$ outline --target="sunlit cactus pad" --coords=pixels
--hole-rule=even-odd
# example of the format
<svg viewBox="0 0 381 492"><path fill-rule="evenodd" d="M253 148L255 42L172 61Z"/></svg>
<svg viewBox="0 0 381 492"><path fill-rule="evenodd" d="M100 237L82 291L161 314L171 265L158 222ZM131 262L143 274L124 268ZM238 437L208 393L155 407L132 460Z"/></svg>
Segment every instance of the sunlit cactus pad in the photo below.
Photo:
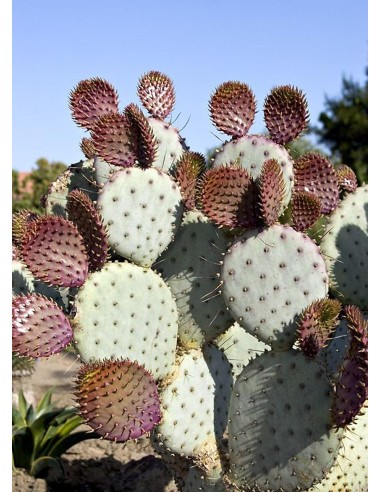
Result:
<svg viewBox="0 0 381 492"><path fill-rule="evenodd" d="M337 208L330 216L326 226L326 231L321 243L321 248L326 261L330 277L330 288L340 301L346 304L354 304L365 310L368 305L368 185L363 185L353 192L346 195Z"/></svg>
<svg viewBox="0 0 381 492"><path fill-rule="evenodd" d="M236 321L229 329L215 339L213 343L222 351L227 358L231 366L233 378L235 379L249 362L257 356L270 349L270 347L250 334L237 323Z"/></svg>
<svg viewBox="0 0 381 492"><path fill-rule="evenodd" d="M158 379L165 377L173 370L177 337L177 308L171 292L160 276L151 270L126 262L118 263L106 263L101 271L92 273L79 291L75 301L76 314L74 319L75 329L75 347L85 362L93 362L105 359L127 358L131 360L137 360Z"/></svg>
<svg viewBox="0 0 381 492"><path fill-rule="evenodd" d="M232 378L229 364L225 356L215 347L206 346L203 351L199 349L192 349L180 356L175 374L160 394L163 416L162 422L156 429L158 439L167 450L185 457L195 457L205 452L214 451L227 426L227 415L232 383Z"/></svg>
<svg viewBox="0 0 381 492"><path fill-rule="evenodd" d="M330 413L333 397L333 393L330 382L315 361L306 358L302 353L295 350L282 352L268 352L251 361L240 374L234 386L229 411L229 448L231 464L230 480L241 490L265 490L291 492L305 490L323 478L334 463L340 449L342 431L331 430Z"/></svg>
<svg viewBox="0 0 381 492"><path fill-rule="evenodd" d="M156 168L163 171L170 171L188 148L185 144L176 128L168 123L150 116L148 120L158 146L154 162L151 164Z"/></svg>
<svg viewBox="0 0 381 492"><path fill-rule="evenodd" d="M176 183L169 175L154 168L145 169L135 168L128 168L113 174L109 181L104 185L99 194L98 201L98 207L104 223L107 228L110 246L120 255L140 265L149 267L168 246L180 224L183 211L182 199L180 189Z"/></svg>
<svg viewBox="0 0 381 492"><path fill-rule="evenodd" d="M324 260L317 246L310 238L288 226L274 225L268 228L251 231L238 238L228 250L224 259L221 275L222 283L222 293L230 312L237 322L250 333L275 349L284 350L291 348L295 340L298 317L306 307L314 301L326 297L328 290L328 277Z"/></svg>
<svg viewBox="0 0 381 492"><path fill-rule="evenodd" d="M343 445L335 463L329 472L326 478L309 490L309 492L366 492L368 489L368 411L365 407L362 412L352 424L344 431L343 438Z"/></svg>

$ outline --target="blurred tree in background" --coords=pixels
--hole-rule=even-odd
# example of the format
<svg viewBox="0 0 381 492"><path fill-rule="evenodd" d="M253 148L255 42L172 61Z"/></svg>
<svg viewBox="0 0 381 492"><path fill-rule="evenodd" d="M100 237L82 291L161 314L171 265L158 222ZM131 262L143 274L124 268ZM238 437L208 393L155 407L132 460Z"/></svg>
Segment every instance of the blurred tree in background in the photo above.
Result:
<svg viewBox="0 0 381 492"><path fill-rule="evenodd" d="M43 210L41 206L40 199L48 190L49 186L61 173L67 169L67 166L61 162L48 162L48 160L44 158L39 158L36 163L37 168L34 169L29 173L20 181L20 174L18 171L12 170L12 212L26 208L38 212L42 212Z"/></svg>
<svg viewBox="0 0 381 492"><path fill-rule="evenodd" d="M367 182L368 178L368 77L363 85L344 77L342 81L342 92L341 97L337 98L326 97L325 104L325 111L320 113L319 120L321 126L311 129L318 137L320 143L328 147L331 153L330 157L332 162L346 164L353 169L360 183Z"/></svg>

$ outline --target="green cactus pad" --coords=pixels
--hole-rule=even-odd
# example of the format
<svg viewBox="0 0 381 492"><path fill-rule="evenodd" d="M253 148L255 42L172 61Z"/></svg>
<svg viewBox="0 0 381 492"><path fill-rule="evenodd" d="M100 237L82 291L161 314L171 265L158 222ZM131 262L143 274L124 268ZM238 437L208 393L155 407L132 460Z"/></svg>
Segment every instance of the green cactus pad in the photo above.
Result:
<svg viewBox="0 0 381 492"><path fill-rule="evenodd" d="M12 296L23 295L34 293L43 295L45 297L50 299L59 305L60 308L64 311L68 309L69 289L67 288L63 288L51 286L35 278L28 268L19 260L12 260Z"/></svg>
<svg viewBox="0 0 381 492"><path fill-rule="evenodd" d="M269 346L250 334L236 322L228 329L228 330L216 338L213 343L225 354L231 366L234 381L248 363L257 356L270 349Z"/></svg>
<svg viewBox="0 0 381 492"><path fill-rule="evenodd" d="M190 348L200 347L205 341L211 340L228 328L234 322L226 310L226 306L222 298L218 293L220 283L219 274L221 261L228 244L228 239L225 233L207 219L201 212L194 210L186 213L181 226L173 241L168 248L157 261L155 267L169 286L174 294L179 314L179 336L181 344L185 347Z"/></svg>
<svg viewBox="0 0 381 492"><path fill-rule="evenodd" d="M175 374L160 393L160 397L163 414L163 421L156 429L157 438L164 448L182 456L195 458L206 452L214 452L227 426L227 414L232 384L232 377L229 364L225 356L215 346L205 346L203 350L197 349L192 349L180 356Z"/></svg>
<svg viewBox="0 0 381 492"><path fill-rule="evenodd" d="M107 263L100 271L90 274L87 281L79 290L75 300L74 334L75 346L84 361L90 363L106 359L126 358L136 360L150 371L156 379L165 377L172 372L175 359L178 315L175 302L169 288L155 272L127 262L118 263Z"/></svg>
<svg viewBox="0 0 381 492"><path fill-rule="evenodd" d="M328 290L328 276L325 264L317 246L308 236L296 231L290 227L276 224L267 229L251 231L236 239L225 255L221 273L222 293L228 308L236 321L250 333L277 350L286 350L292 347L296 337L298 318L304 309L314 301L326 297Z"/></svg>
<svg viewBox="0 0 381 492"><path fill-rule="evenodd" d="M158 169L167 172L173 168L184 152L189 150L185 144L177 129L173 126L166 122L153 117L149 117L148 120L151 127L158 146L155 159L152 165Z"/></svg>
<svg viewBox="0 0 381 492"><path fill-rule="evenodd" d="M87 193L91 200L95 200L97 196L98 186L95 180L94 159L89 159L71 165L52 183L42 201L46 213L50 215L59 215L65 217L67 217L66 209L67 197L70 192L75 189L81 190Z"/></svg>
<svg viewBox="0 0 381 492"><path fill-rule="evenodd" d="M305 357L301 352L292 349L285 352L268 352L251 361L239 375L234 385L229 410L229 452L231 463L229 478L240 490L262 490L292 492L299 490L305 490L323 478L333 465L340 449L342 432L330 429L330 409L333 397L333 391L329 381L316 362Z"/></svg>
<svg viewBox="0 0 381 492"><path fill-rule="evenodd" d="M215 476L209 477L204 469L193 464L189 469L187 473L182 477L183 481L181 489L182 492L227 492L228 490L225 485L222 478L222 473L215 472Z"/></svg>
<svg viewBox="0 0 381 492"><path fill-rule="evenodd" d="M329 217L326 227L326 231L320 245L328 268L330 280L330 287L333 294L344 304L354 304L365 310L368 304L368 186L364 185L345 196L337 208Z"/></svg>
<svg viewBox="0 0 381 492"><path fill-rule="evenodd" d="M100 363L84 364L78 372L76 384L76 399L79 406L78 412L90 427L103 438L117 442L125 442L131 439L136 439L149 432L160 422L161 414L157 385L152 375L135 361L124 360L110 361L106 360Z"/></svg>
<svg viewBox="0 0 381 492"><path fill-rule="evenodd" d="M97 184L101 187L110 179L111 175L120 170L120 166L116 166L107 162L97 155L94 159L94 163L95 179Z"/></svg>
<svg viewBox="0 0 381 492"><path fill-rule="evenodd" d="M247 169L255 180L259 178L264 163L268 160L273 159L277 160L281 167L283 173L285 188L285 194L281 211L284 211L290 201L294 182L293 161L285 148L275 143L269 138L262 135L247 135L224 144L221 150L217 151L212 163L213 167L227 164L238 161L239 165Z"/></svg>
<svg viewBox="0 0 381 492"><path fill-rule="evenodd" d="M169 175L154 168L145 169L135 168L128 168L115 173L100 191L98 201L98 208L108 231L109 244L119 255L145 267L149 267L168 246L180 224L183 210L180 188Z"/></svg>
<svg viewBox="0 0 381 492"><path fill-rule="evenodd" d="M366 492L368 489L368 411L365 407L363 411L357 418L356 421L345 430L343 436L343 444L334 465L330 470L327 476L322 481L311 488L308 492Z"/></svg>
<svg viewBox="0 0 381 492"><path fill-rule="evenodd" d="M60 352L71 342L73 336L73 332L70 321L55 302L39 294L31 293L33 294L15 296L12 301L12 349L17 355L34 358L47 357Z"/></svg>

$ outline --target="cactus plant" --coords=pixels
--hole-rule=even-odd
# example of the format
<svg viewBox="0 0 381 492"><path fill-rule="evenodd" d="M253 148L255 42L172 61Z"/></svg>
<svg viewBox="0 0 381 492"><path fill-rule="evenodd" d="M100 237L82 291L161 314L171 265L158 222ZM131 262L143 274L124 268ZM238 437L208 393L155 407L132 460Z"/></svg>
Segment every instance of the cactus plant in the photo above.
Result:
<svg viewBox="0 0 381 492"><path fill-rule="evenodd" d="M81 359L76 384L77 411L96 434L118 443L148 434L183 491L305 491L338 483L350 492L366 486L365 464L345 468L345 483L336 472L347 457L346 437L357 422L366 420L368 364L367 290L367 187L358 185L345 165L335 168L328 158L310 151L294 161L285 146L307 130L309 117L306 97L299 88L285 84L271 89L262 109L268 134L249 133L257 112L257 100L248 84L230 80L219 85L209 99L210 119L219 131L230 137L207 165L203 155L188 148L182 136L169 120L175 105L175 88L168 75L150 70L138 81L137 94L143 108L132 102L119 111L119 96L111 83L97 77L81 81L70 94L69 104L74 121L91 134L79 143L86 159L68 170L53 184L44 200L46 214L38 218L26 212L15 218L13 240L20 283L15 288L13 349L30 357L50 356L70 343ZM33 277L53 289L70 289L70 302L63 306L33 288ZM319 244L312 230L325 227ZM366 450L366 435L360 443Z"/></svg>

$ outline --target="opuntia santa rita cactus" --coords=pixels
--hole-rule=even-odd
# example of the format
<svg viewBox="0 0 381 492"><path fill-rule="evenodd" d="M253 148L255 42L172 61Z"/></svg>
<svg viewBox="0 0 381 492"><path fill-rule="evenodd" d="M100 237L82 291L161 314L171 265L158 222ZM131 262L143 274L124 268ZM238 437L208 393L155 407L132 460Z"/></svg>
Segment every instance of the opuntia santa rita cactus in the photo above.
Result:
<svg viewBox="0 0 381 492"><path fill-rule="evenodd" d="M74 122L90 133L79 143L85 159L70 167L51 185L42 201L46 213L39 214L26 210L13 216L14 264L12 350L22 357L47 358L72 345L82 363L72 387L76 405L91 431L117 444L149 434L152 444L172 472L181 491L268 491L365 490L367 486L366 458L355 466L346 466L346 460L353 460L356 452L346 444L352 431L365 455L368 384L367 265L367 186L358 184L347 165L335 166L319 153L307 153L294 161L284 145L298 138L308 127L309 114L306 95L297 87L284 84L271 89L262 108L268 135L249 133L259 107L250 85L231 80L218 85L209 100L210 121L229 138L207 164L204 155L187 147L184 139L169 120L175 104L175 86L168 76L154 69L140 77L136 91L142 107L132 102L120 109L118 93L109 81L96 77L82 81L70 92L69 105ZM327 226L319 245L309 230L323 217ZM338 470L345 469L345 480Z"/></svg>

